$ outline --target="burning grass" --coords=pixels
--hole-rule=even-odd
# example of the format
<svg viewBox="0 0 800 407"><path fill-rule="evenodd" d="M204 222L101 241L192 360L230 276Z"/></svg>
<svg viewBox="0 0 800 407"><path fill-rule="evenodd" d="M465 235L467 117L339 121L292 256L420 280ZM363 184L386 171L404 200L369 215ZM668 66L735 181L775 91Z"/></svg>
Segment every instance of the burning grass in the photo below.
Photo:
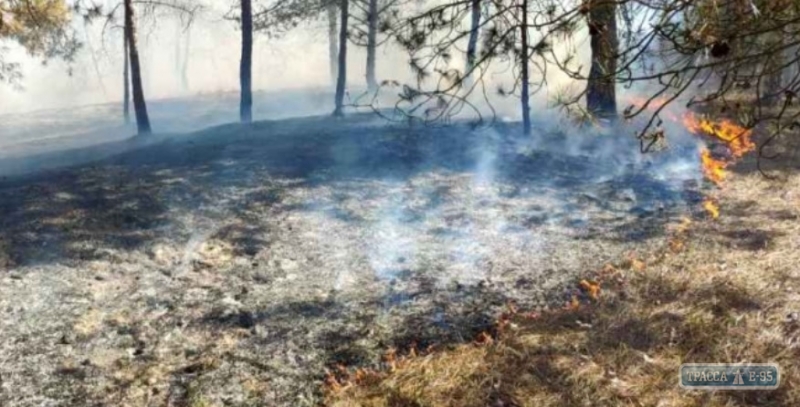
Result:
<svg viewBox="0 0 800 407"><path fill-rule="evenodd" d="M693 133L698 134L703 134L717 139L725 143L733 158L740 158L745 154L755 149L756 145L751 139L753 134L752 130L747 129L739 125L728 119L722 119L715 121L688 113L684 118L684 123L687 129Z"/></svg>
<svg viewBox="0 0 800 407"><path fill-rule="evenodd" d="M705 328L741 330L739 315L751 309L714 313L717 283L755 301L764 313L749 320L744 339L764 317L775 325L788 302L751 282L754 275L773 285L778 271L789 279L797 250L786 247L796 206L771 204L783 223L769 224L755 207L725 199L726 194L747 193L754 202L765 192L729 179L717 198L725 212L718 222L680 222L671 239L663 233L665 223L679 219L702 201L695 183L662 179L636 165L620 165L599 153L592 136L579 158L552 150L520 152L516 141L461 127L410 130L358 118L332 122L325 118L225 127L194 135L189 143L175 140L90 166L80 166L40 177L13 179L0 185L0 206L6 210L0 241L0 265L10 271L0 282L0 404L5 406L72 405L318 405L321 371L337 362L363 369L337 368L329 378L331 403L410 405L476 405L546 402L571 404L655 399L632 385L667 386L641 360L674 360L707 341ZM492 316L511 301L526 309L561 309L538 316L510 309L495 330L479 336L476 345L462 345L492 323ZM439 344L441 352L389 352L384 370L375 366L389 345L405 349L413 342ZM724 253L726 267L747 269L729 284L707 278ZM656 254L630 259L588 276L584 272L635 250ZM715 344L714 355L757 351L757 345L737 343L731 347ZM754 256L767 250L780 255L772 264ZM688 302L703 286L711 299ZM611 384L620 386L620 395L602 393ZM689 343L671 342L672 329ZM681 264L679 253L695 253Z"/></svg>
<svg viewBox="0 0 800 407"><path fill-rule="evenodd" d="M701 151L701 160L704 176L716 185L720 185L726 176L725 167L727 167L727 163L721 160L715 159L707 148Z"/></svg>
<svg viewBox="0 0 800 407"><path fill-rule="evenodd" d="M572 299L564 287L576 288L574 279L597 262L607 262L641 246L664 240L662 221L684 214L699 196L695 185L642 172L634 161L623 165L598 152L594 137L570 138L585 148L568 155L557 149L527 151L501 127L475 129L465 126L411 129L366 117L306 119L219 128L136 150L111 159L41 175L8 179L0 184L0 206L5 210L0 231L0 264L9 271L0 281L0 405L25 407L43 405L249 405L318 406L321 372L335 362L371 367L389 345L404 348L410 343L464 343L492 323L492 315L511 300L526 308L558 307ZM588 277L574 301L604 297L605 283ZM549 144L563 146L563 136L554 134ZM360 381L374 378L362 371Z"/></svg>
<svg viewBox="0 0 800 407"><path fill-rule="evenodd" d="M642 260L630 259L616 265L608 265L592 276L597 285L597 300L590 299L593 285L587 280L576 283L585 299L561 310L540 314L528 314L514 310L500 317L495 338L426 355L407 358L396 370L364 376L369 380L343 381L328 389L328 405L337 407L420 406L630 406L728 406L733 405L800 406L800 321L798 317L798 252L796 212L798 200L794 192L776 193L777 185L754 175L733 180L719 195L731 213L714 221L683 222L675 227L668 247L653 251ZM690 392L680 389L677 382L680 363L775 362L782 367L782 383L776 391L747 391ZM800 177L796 175L782 188L796 192L800 186Z"/></svg>
<svg viewBox="0 0 800 407"><path fill-rule="evenodd" d="M635 96L628 96L630 105L626 111L626 115L635 109L643 109L652 112L656 112L674 124L680 123L687 130L696 136L721 144L725 147L725 157L716 156L704 145L700 150L700 161L704 177L718 187L722 187L727 175L727 168L742 159L747 154L756 149L756 144L753 140L754 133L752 129L744 127L727 118L722 117L714 119L688 111L682 112L680 119L674 107L665 106L669 101L664 98L656 98L650 100ZM713 219L719 217L719 207L712 196L703 200L702 206Z"/></svg>

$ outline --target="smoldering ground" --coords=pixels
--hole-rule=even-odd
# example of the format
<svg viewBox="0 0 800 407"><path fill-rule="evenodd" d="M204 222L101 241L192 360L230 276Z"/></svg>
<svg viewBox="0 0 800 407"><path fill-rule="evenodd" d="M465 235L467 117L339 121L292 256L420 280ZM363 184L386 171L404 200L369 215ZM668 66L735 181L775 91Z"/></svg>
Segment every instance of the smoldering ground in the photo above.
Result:
<svg viewBox="0 0 800 407"><path fill-rule="evenodd" d="M98 161L42 174L9 177L0 184L0 262L5 270L0 282L2 405L180 404L196 400L233 405L310 405L316 402L324 369L336 363L374 367L388 347L446 345L472 340L510 300L529 310L561 306L570 296L578 275L664 240L665 225L694 210L700 198L695 153L638 157L634 140L618 142L616 152L601 150L592 131L563 134L542 124L535 149L507 126L393 126L370 115L355 115L343 121L320 117L222 126L144 146Z"/></svg>

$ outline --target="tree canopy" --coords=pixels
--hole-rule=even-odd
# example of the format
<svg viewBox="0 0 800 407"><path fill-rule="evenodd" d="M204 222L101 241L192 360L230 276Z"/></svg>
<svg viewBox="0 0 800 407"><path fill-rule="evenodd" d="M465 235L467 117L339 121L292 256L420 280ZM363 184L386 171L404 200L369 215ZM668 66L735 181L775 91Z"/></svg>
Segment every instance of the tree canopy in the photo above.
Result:
<svg viewBox="0 0 800 407"><path fill-rule="evenodd" d="M30 55L47 59L58 57L71 61L79 47L79 43L70 29L70 22L71 10L64 0L0 0L0 48L0 81L10 82L14 83L20 79L19 64L6 60L8 47L1 47L9 42L17 43L23 47Z"/></svg>

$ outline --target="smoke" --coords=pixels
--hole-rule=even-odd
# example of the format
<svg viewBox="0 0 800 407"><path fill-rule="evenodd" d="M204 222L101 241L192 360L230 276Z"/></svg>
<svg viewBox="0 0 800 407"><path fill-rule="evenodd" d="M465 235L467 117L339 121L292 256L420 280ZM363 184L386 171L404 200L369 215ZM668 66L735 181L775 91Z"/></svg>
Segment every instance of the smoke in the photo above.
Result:
<svg viewBox="0 0 800 407"><path fill-rule="evenodd" d="M45 66L27 57L21 49L13 47L8 59L22 61L25 78L23 92L0 85L0 114L52 108L67 109L26 116L31 120L6 115L0 123L0 142L6 155L10 148L70 136L87 144L121 139L133 133L133 128L121 126L122 70L121 30L94 24L84 27L83 22L75 21L77 32L83 33L86 46L73 66L73 76L66 75L67 67L63 62L54 61ZM231 5L221 0L212 3L208 12L197 16L190 30L176 29L181 23L177 17L141 18L140 36L145 92L150 104L151 119L157 132L184 132L237 120L240 35L235 23L220 18ZM635 125L627 124L603 130L572 125L553 111L553 103L560 94L580 91L582 86L557 69L549 69L544 77L533 77L534 81L543 80L548 85L532 97L532 114L536 128L533 139L516 141L521 153L545 150L577 157L589 155L614 163L603 176L613 177L637 167L657 165L670 176L696 174L696 156L689 147L698 143L678 124L665 121L672 156L640 154ZM254 58L254 88L265 91L256 95L255 116L258 120L326 113L331 106L326 23L324 19L304 23L284 36L275 39L257 35ZM518 97L497 95L497 87L510 88L515 77L507 62L498 61L487 68L482 86L470 99L487 113L486 99L501 119L518 121L521 116ZM408 64L408 55L390 42L378 50L378 78L414 83ZM490 184L496 175L496 135L484 134L487 144L475 147L479 153L474 170L476 190ZM572 40L565 39L554 44L553 54L564 60L566 55L573 55L573 65L588 68L589 54L586 29L581 29ZM353 95L364 87L365 49L351 45L349 50L348 83ZM453 57L451 66L462 70L464 60ZM77 108L91 103L112 103L101 107ZM633 94L646 94L645 89L633 89ZM169 98L188 95L193 97L179 100ZM385 213L398 215L390 206Z"/></svg>
<svg viewBox="0 0 800 407"><path fill-rule="evenodd" d="M475 169L474 184L474 188L487 188L491 186L495 177L497 154L497 147L494 143L493 137L496 137L496 133L490 130L486 130L480 133L485 137L481 137L481 141L478 149L478 155L477 164Z"/></svg>
<svg viewBox="0 0 800 407"><path fill-rule="evenodd" d="M377 209L375 215L378 220L371 229L368 250L368 258L376 277L381 280L392 280L396 278L407 268L416 261L417 247L417 232L412 226L411 218L415 215L409 211L407 194L411 194L412 199L417 191L409 190L404 183L395 181L387 183L388 197Z"/></svg>

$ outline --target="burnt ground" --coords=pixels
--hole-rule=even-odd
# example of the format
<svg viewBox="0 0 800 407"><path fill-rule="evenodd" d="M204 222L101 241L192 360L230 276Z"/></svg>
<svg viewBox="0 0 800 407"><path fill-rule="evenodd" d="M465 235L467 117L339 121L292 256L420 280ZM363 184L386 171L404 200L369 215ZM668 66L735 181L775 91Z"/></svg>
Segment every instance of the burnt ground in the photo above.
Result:
<svg viewBox="0 0 800 407"><path fill-rule="evenodd" d="M469 126L427 127L388 126L364 115L341 121L313 118L225 126L149 143L102 161L31 175L4 178L0 189L0 406L169 406L266 405L297 406L317 404L324 368L339 364L374 366L389 347L442 346L472 340L511 300L531 309L561 306L581 273L666 240L666 225L695 210L700 199L697 181L676 179L661 162L628 158L594 139L576 140L557 134L539 137L537 150L529 148L502 126L473 128Z"/></svg>

